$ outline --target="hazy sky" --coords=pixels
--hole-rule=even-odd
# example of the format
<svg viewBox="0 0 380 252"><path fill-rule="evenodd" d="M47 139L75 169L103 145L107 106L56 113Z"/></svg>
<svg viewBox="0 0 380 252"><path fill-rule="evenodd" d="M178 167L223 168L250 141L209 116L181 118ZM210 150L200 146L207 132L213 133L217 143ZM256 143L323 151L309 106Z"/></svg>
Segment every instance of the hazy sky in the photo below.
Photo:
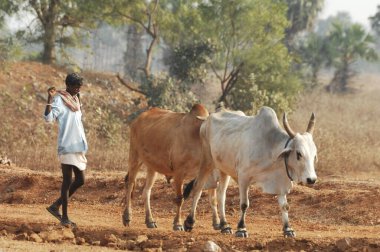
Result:
<svg viewBox="0 0 380 252"><path fill-rule="evenodd" d="M337 12L342 11L349 12L354 22L359 22L368 27L370 26L368 19L369 16L373 16L377 10L377 5L380 5L380 0L325 0L325 4L324 9L321 14L320 18L324 19L329 16L337 14Z"/></svg>

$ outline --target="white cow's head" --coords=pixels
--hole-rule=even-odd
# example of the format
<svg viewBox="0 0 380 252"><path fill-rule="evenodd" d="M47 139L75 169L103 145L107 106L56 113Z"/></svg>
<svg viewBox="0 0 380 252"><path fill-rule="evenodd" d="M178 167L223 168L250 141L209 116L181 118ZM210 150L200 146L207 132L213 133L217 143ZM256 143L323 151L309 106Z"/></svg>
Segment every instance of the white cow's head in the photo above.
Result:
<svg viewBox="0 0 380 252"><path fill-rule="evenodd" d="M284 153L288 167L289 173L292 178L295 182L300 182L306 184L313 184L317 181L317 176L315 170L315 166L314 166L317 161L317 149L312 136L313 131L315 123L315 117L314 113L312 113L306 132L301 134L299 133L295 133L291 128L286 117L285 113L283 117L283 121L284 127L289 136L291 140L289 142L287 147L285 148Z"/></svg>

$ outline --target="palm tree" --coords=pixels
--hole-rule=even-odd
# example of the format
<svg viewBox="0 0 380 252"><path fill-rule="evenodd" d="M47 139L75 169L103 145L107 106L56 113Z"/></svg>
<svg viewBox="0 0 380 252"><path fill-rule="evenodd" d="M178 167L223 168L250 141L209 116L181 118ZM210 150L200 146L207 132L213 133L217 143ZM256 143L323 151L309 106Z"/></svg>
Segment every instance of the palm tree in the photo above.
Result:
<svg viewBox="0 0 380 252"><path fill-rule="evenodd" d="M327 66L331 66L335 68L335 72L333 78L327 87L327 90L331 92L342 92L347 91L347 88L349 81L356 73L352 68L353 63L360 59L370 60L376 60L378 56L376 52L372 46L374 42L373 37L367 33L363 27L359 24L347 25L338 22L333 24L333 28L330 34L327 38L329 42L328 45L328 53L327 51L328 59Z"/></svg>

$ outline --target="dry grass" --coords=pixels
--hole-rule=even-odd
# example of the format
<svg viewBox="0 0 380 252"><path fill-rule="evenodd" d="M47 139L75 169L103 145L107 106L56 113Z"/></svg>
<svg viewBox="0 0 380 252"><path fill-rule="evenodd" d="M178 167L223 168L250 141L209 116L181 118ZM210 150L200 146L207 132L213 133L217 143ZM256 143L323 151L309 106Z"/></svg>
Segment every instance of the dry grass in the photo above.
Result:
<svg viewBox="0 0 380 252"><path fill-rule="evenodd" d="M289 120L294 130L305 131L312 110L316 113L317 121L314 137L318 148L318 172L320 177L348 175L362 179L369 179L374 176L378 176L380 172L380 129L379 125L380 108L378 100L380 95L380 75L363 74L356 79L353 86L356 91L345 95L332 95L320 90L304 94L300 99L298 107L295 111L289 115ZM42 118L45 103L43 96L51 80L62 83L62 79L65 75L63 70L30 62L20 63L7 72L0 74L0 108L3 112L0 123L0 154L5 154L17 165L37 170L54 171L60 171L56 151L57 125L46 125ZM115 114L120 118L125 118L133 105L131 101L132 95L123 89L115 78L105 74L92 74L87 77L91 85L83 90L83 98L87 103L84 120L85 127L90 149L88 153L88 167L92 170L102 171L107 170L126 170L128 157L128 128L126 123L108 115ZM112 127L104 129L103 121L107 121ZM104 134L111 134L113 139L105 138ZM25 71L15 71L15 67L21 68ZM112 101L113 105L101 103ZM99 78L106 81L98 81Z"/></svg>
<svg viewBox="0 0 380 252"><path fill-rule="evenodd" d="M60 171L57 155L57 124L48 124L44 122L43 117L46 100L46 91L48 87L53 85L59 88L64 88L64 79L66 75L66 70L33 62L21 62L12 64L4 71L0 73L0 109L2 113L0 123L0 154L8 156L16 165L42 171ZM128 158L128 126L125 121L127 115L136 109L133 100L139 98L139 96L123 87L114 75L103 73L85 73L86 84L82 91L82 101L84 105L83 119L87 138L90 148L87 156L89 168L93 170L126 170L126 162Z"/></svg>
<svg viewBox="0 0 380 252"><path fill-rule="evenodd" d="M357 78L353 84L355 91L349 94L341 95L335 95L329 94L321 90L307 94L301 98L297 109L290 117L290 121L294 123L294 127L301 131L306 129L308 120L312 111L316 112L317 122L314 136L318 149L318 156L319 160L318 167L320 173L326 176L342 176L347 174L362 178L368 178L380 172L380 144L379 140L380 134L379 122L380 108L379 104L380 88L378 84L380 80L380 75L362 75Z"/></svg>

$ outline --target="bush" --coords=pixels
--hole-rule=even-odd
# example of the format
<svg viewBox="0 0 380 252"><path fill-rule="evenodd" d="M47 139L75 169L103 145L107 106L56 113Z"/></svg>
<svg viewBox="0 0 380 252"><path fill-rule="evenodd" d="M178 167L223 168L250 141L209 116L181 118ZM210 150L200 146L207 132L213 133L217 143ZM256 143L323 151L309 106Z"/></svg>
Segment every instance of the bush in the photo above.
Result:
<svg viewBox="0 0 380 252"><path fill-rule="evenodd" d="M186 84L186 82L177 81L170 77L161 75L163 76L157 76L144 81L140 87L142 91L147 94L148 104L149 107L158 107L170 110L179 112L188 111L197 100L194 95L189 89L189 85Z"/></svg>
<svg viewBox="0 0 380 252"><path fill-rule="evenodd" d="M16 41L14 38L5 36L5 38L0 39L0 67L3 68L6 66L7 61L11 60L18 59L21 57L22 53L21 47Z"/></svg>

